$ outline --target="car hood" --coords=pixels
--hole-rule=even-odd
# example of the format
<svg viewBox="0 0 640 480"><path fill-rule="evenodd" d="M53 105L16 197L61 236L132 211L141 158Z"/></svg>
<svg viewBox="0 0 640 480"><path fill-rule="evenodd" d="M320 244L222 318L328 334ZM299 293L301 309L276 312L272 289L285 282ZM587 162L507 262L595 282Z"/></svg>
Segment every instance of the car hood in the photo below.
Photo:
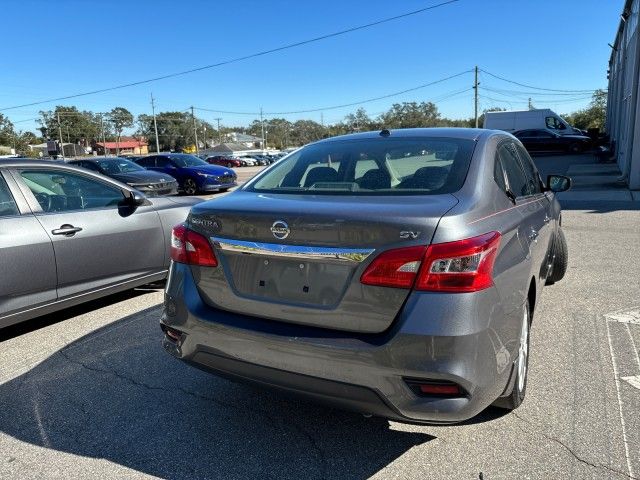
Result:
<svg viewBox="0 0 640 480"><path fill-rule="evenodd" d="M140 171L123 173L113 174L109 175L113 178L127 184L150 183L172 182L176 180L169 175L148 170L146 171Z"/></svg>
<svg viewBox="0 0 640 480"><path fill-rule="evenodd" d="M207 165L205 166L191 167L187 167L190 171L200 173L204 173L206 174L219 176L224 175L230 175L235 176L235 172L231 169L224 167L216 165Z"/></svg>

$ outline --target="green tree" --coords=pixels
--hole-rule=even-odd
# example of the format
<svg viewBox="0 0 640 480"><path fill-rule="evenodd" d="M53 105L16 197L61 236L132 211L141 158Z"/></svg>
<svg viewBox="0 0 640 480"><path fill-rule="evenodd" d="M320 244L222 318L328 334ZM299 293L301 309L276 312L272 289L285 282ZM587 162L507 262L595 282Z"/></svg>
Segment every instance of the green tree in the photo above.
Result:
<svg viewBox="0 0 640 480"><path fill-rule="evenodd" d="M358 108L356 112L346 115L344 119L344 125L347 130L353 132L373 130L375 127L376 122L373 122L366 112L365 108Z"/></svg>
<svg viewBox="0 0 640 480"><path fill-rule="evenodd" d="M291 132L289 137L291 141L291 146L300 146L320 139L325 136L326 130L321 124L311 120L298 120L292 124Z"/></svg>
<svg viewBox="0 0 640 480"><path fill-rule="evenodd" d="M598 128L604 131L606 119L607 93L603 90L596 90L588 107L564 116L570 125L580 129Z"/></svg>
<svg viewBox="0 0 640 480"><path fill-rule="evenodd" d="M43 138L49 138L65 142L78 143L88 146L93 142L100 139L101 127L100 115L89 111L80 111L74 106L56 106L54 111L40 111L40 117L37 121L40 125L39 129ZM60 138L60 132L62 132L62 138ZM59 117L60 123L57 122Z"/></svg>
<svg viewBox="0 0 640 480"><path fill-rule="evenodd" d="M393 104L391 108L386 112L380 115L379 119L383 128L403 128L426 127L432 127L437 126L441 118L437 108L435 104L431 102L406 102Z"/></svg>
<svg viewBox="0 0 640 480"><path fill-rule="evenodd" d="M193 119L190 114L183 112L162 112L156 115L156 119L160 149L162 151L181 151L186 148L194 146L195 142L194 126ZM147 139L152 150L155 150L156 143L153 122L153 116L143 114L138 116L137 121L137 128L135 135L139 137L143 137ZM217 144L218 140L218 133L211 124L200 119L196 118L196 125L198 132L198 138L199 148L204 148L204 131L206 127L207 145Z"/></svg>
<svg viewBox="0 0 640 480"><path fill-rule="evenodd" d="M0 113L0 146L13 146L15 139L15 133L13 125L11 121L6 117Z"/></svg>
<svg viewBox="0 0 640 480"><path fill-rule="evenodd" d="M120 142L122 131L126 128L133 127L134 123L134 117L126 108L122 107L114 107L107 115L108 121L112 124L116 134L117 142Z"/></svg>

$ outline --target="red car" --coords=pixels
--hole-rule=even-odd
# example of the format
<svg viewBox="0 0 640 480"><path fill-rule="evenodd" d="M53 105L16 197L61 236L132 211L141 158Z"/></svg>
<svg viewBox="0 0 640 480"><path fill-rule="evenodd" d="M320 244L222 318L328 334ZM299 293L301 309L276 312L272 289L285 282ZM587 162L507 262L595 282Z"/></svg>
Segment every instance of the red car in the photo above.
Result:
<svg viewBox="0 0 640 480"><path fill-rule="evenodd" d="M206 162L212 164L221 165L229 168L236 167L241 167L241 162L237 159L233 158L224 156L213 156L206 158Z"/></svg>

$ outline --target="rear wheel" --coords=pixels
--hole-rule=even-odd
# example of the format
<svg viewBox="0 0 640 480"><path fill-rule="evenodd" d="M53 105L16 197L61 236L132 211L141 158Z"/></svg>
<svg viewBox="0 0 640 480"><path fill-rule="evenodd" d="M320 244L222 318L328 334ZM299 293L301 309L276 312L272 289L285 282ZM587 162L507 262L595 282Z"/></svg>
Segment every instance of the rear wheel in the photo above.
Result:
<svg viewBox="0 0 640 480"><path fill-rule="evenodd" d="M235 165L231 162L228 162L226 165L226 167L231 168Z"/></svg>
<svg viewBox="0 0 640 480"><path fill-rule="evenodd" d="M190 178L189 178L184 181L183 188L185 194L188 195L195 195L197 192L197 186L194 180Z"/></svg>
<svg viewBox="0 0 640 480"><path fill-rule="evenodd" d="M518 353L518 358L515 365L515 376L513 388L511 392L508 396L499 398L494 402L494 406L510 410L514 410L520 406L524 400L526 391L528 372L529 348L530 316L530 312L529 301L527 300L524 306L523 310L521 330Z"/></svg>
<svg viewBox="0 0 640 480"><path fill-rule="evenodd" d="M549 285L554 283L562 279L566 272L568 264L568 248L564 234L561 228L559 228L554 243L554 257L551 269L551 271L547 277L546 283Z"/></svg>
<svg viewBox="0 0 640 480"><path fill-rule="evenodd" d="M569 147L569 151L574 154L582 152L582 146L578 143L571 143Z"/></svg>

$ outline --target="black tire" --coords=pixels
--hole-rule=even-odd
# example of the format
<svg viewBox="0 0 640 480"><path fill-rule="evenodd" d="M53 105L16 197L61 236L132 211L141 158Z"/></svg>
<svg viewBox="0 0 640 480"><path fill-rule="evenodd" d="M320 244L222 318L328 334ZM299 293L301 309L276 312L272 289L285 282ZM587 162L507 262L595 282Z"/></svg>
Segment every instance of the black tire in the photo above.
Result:
<svg viewBox="0 0 640 480"><path fill-rule="evenodd" d="M228 188L222 188L218 191L221 193L227 192L230 189Z"/></svg>
<svg viewBox="0 0 640 480"><path fill-rule="evenodd" d="M195 195L197 192L197 186L196 182L192 179L190 178L186 178L183 184L183 190L186 196L187 195Z"/></svg>
<svg viewBox="0 0 640 480"><path fill-rule="evenodd" d="M227 168L231 168L235 165L233 163L229 162L226 165Z"/></svg>
<svg viewBox="0 0 640 480"><path fill-rule="evenodd" d="M547 278L547 284L550 285L562 279L566 272L568 265L568 248L564 234L561 228L559 228L554 243L554 257L551 270Z"/></svg>
<svg viewBox="0 0 640 480"><path fill-rule="evenodd" d="M529 347L530 343L529 339L530 335L531 317L530 312L529 301L527 300L524 307L518 359L514 365L514 376L513 389L507 396L498 398L493 404L494 406L509 410L513 410L519 407L524 400L526 393L527 381L528 375ZM523 342L526 347L524 351L524 371L520 367L520 362L523 349ZM522 330L526 327L526 333ZM522 338L526 334L526 340Z"/></svg>
<svg viewBox="0 0 640 480"><path fill-rule="evenodd" d="M577 154L577 153L581 153L583 150L582 145L578 143L574 143L570 144L568 149L570 153Z"/></svg>

